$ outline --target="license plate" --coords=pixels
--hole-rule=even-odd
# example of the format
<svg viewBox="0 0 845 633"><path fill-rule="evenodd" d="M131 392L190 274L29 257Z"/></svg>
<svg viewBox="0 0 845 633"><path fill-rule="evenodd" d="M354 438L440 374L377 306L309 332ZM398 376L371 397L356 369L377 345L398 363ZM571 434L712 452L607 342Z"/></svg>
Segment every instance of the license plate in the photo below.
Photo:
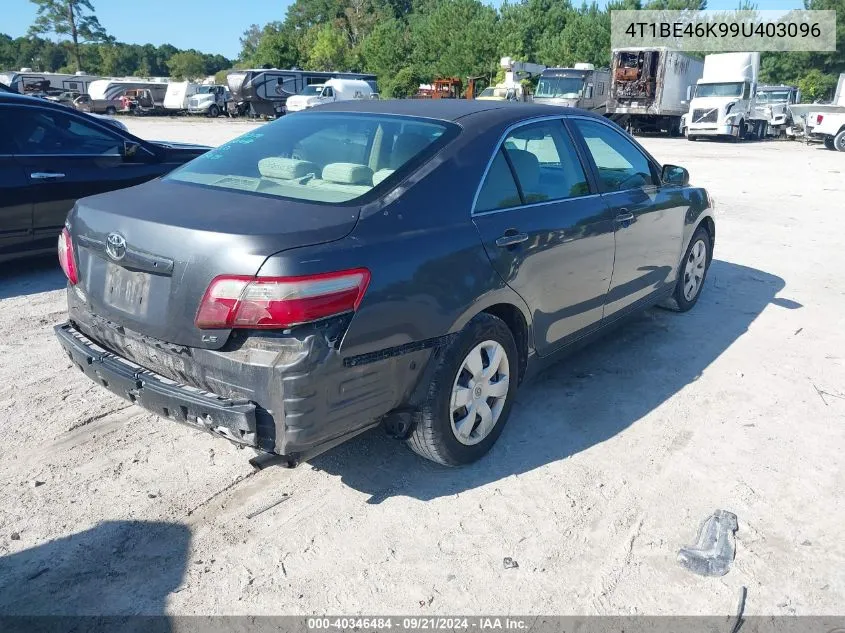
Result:
<svg viewBox="0 0 845 633"><path fill-rule="evenodd" d="M104 300L109 305L122 311L138 316L146 315L147 311L150 280L150 276L146 273L131 271L108 262L105 278Z"/></svg>

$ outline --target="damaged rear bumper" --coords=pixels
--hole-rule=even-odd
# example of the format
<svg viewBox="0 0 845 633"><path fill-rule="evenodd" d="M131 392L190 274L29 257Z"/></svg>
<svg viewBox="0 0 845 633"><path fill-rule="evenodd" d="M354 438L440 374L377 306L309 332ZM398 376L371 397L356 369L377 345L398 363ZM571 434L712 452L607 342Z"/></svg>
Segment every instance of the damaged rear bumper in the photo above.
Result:
<svg viewBox="0 0 845 633"><path fill-rule="evenodd" d="M380 423L389 413L406 408L427 365L436 341L404 346L345 358L338 349L349 322L347 316L285 334L236 332L222 349L191 348L154 340L93 313L88 305L73 292L68 292L69 322L56 328L57 338L74 363L86 376L119 396L144 407L157 415L220 435L239 444L297 460L311 456Z"/></svg>
<svg viewBox="0 0 845 633"><path fill-rule="evenodd" d="M163 417L226 437L235 443L260 448L256 431L256 405L246 400L236 400L222 397L201 390L177 383L107 351L83 335L70 324L66 323L55 327L55 332L59 342L75 366L91 379L113 393Z"/></svg>

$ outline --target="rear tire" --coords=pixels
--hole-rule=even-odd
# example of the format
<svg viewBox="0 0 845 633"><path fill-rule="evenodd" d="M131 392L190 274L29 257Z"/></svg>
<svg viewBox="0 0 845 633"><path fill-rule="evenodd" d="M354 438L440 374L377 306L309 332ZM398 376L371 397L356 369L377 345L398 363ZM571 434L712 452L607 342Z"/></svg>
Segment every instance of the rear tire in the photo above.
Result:
<svg viewBox="0 0 845 633"><path fill-rule="evenodd" d="M517 388L519 360L516 345L511 331L501 319L486 313L481 313L472 319L457 336L432 362L437 363L424 401L421 407L413 430L407 442L410 448L422 457L446 466L458 466L474 462L487 453L499 437L508 418Z"/></svg>
<svg viewBox="0 0 845 633"><path fill-rule="evenodd" d="M687 140L689 141L696 142L698 137L697 137L693 135L687 135Z"/></svg>
<svg viewBox="0 0 845 633"><path fill-rule="evenodd" d="M836 151L836 148L834 144L834 138L832 137L825 137L824 140L824 145L827 149Z"/></svg>
<svg viewBox="0 0 845 633"><path fill-rule="evenodd" d="M107 115L112 116L116 114L116 108L112 106L108 106L105 111L106 116Z"/></svg>
<svg viewBox="0 0 845 633"><path fill-rule="evenodd" d="M833 144L835 149L841 152L845 152L845 129L843 129L835 136L833 140Z"/></svg>
<svg viewBox="0 0 845 633"><path fill-rule="evenodd" d="M694 233L684 257L680 263L673 297L678 312L685 312L693 308L700 296L712 258L712 246L709 234L704 227L699 227Z"/></svg>

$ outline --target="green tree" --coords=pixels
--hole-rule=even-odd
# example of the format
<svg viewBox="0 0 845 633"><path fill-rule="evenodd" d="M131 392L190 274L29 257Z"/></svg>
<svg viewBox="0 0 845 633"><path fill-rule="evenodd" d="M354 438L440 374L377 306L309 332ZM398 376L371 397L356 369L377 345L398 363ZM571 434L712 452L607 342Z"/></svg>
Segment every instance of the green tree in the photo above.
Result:
<svg viewBox="0 0 845 633"><path fill-rule="evenodd" d="M363 41L360 47L360 54L363 60L363 69L377 75L381 92L387 97L406 96L407 90L408 76L414 73L405 66L411 53L407 23L396 18L389 18L376 25L372 31ZM400 69L406 69L405 75L398 77ZM418 87L418 81L414 93Z"/></svg>
<svg viewBox="0 0 845 633"><path fill-rule="evenodd" d="M206 72L206 65L202 55L195 51L183 51L175 54L167 61L167 65L170 70L170 76L178 80L194 79L204 76Z"/></svg>
<svg viewBox="0 0 845 633"><path fill-rule="evenodd" d="M107 41L108 37L105 30L94 13L94 9L91 0L29 0L38 7L36 18L29 30L30 35L48 34L53 33L59 36L70 35L73 57L77 70L81 70L80 41L87 42Z"/></svg>
<svg viewBox="0 0 845 633"><path fill-rule="evenodd" d="M315 70L349 70L353 65L353 57L350 44L344 32L333 23L329 23L319 27L313 27L305 39L308 44L307 60L308 68Z"/></svg>
<svg viewBox="0 0 845 633"><path fill-rule="evenodd" d="M837 76L823 73L815 67L809 71L797 82L804 102L814 102L818 100L827 100L832 96L837 84Z"/></svg>

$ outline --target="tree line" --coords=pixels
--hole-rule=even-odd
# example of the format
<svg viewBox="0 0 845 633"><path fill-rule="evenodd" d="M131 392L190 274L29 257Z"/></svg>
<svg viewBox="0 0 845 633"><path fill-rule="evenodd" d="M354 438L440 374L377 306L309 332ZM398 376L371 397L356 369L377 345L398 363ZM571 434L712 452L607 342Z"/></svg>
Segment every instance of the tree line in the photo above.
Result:
<svg viewBox="0 0 845 633"><path fill-rule="evenodd" d="M222 55L203 53L193 49L181 50L169 44L158 46L120 43L109 35L96 16L92 0L30 0L37 8L36 18L29 30L28 37L13 38L0 32L0 70L31 68L35 71L70 73L77 71L103 76L169 76L179 79L207 76L232 67L233 62ZM49 39L51 35L56 37L56 41Z"/></svg>
<svg viewBox="0 0 845 633"><path fill-rule="evenodd" d="M283 20L252 26L241 37L240 67L305 68L315 70L346 70L376 73L382 94L397 97L412 95L420 85L439 77L486 77L493 82L503 75L497 61L504 56L554 66L569 66L582 61L606 68L610 61L610 14L611 10L654 9L706 9L706 0L612 0L602 7L597 2L574 4L569 0L507 0L497 9L479 0L294 0ZM840 72L845 72L845 9L845 0L805 0L806 9L838 9L837 51L828 53L766 53L762 54L761 81L798 85L807 100L831 97ZM740 0L737 9L757 9L749 0Z"/></svg>
<svg viewBox="0 0 845 633"><path fill-rule="evenodd" d="M91 0L31 0L39 10L27 38L15 38L0 34L0 68L68 72L80 69L89 73L107 76L139 75L190 78L216 73L220 82L228 68L267 67L366 72L377 74L382 95L393 97L409 96L436 77L486 77L491 83L503 77L497 61L504 56L554 66L569 66L581 61L607 68L610 60L610 12L615 9L706 9L706 0L612 0L602 7L595 2L576 5L570 0L505 0L498 9L478 0L294 0L282 20L249 27L241 36L241 53L235 63L220 55L163 46L128 44L113 41L97 19ZM845 62L845 0L804 0L805 8L838 10L836 51L825 53L786 52L762 54L761 81L799 85L806 100L830 98ZM756 9L751 0L739 0L738 9ZM41 36L55 34L57 42Z"/></svg>

